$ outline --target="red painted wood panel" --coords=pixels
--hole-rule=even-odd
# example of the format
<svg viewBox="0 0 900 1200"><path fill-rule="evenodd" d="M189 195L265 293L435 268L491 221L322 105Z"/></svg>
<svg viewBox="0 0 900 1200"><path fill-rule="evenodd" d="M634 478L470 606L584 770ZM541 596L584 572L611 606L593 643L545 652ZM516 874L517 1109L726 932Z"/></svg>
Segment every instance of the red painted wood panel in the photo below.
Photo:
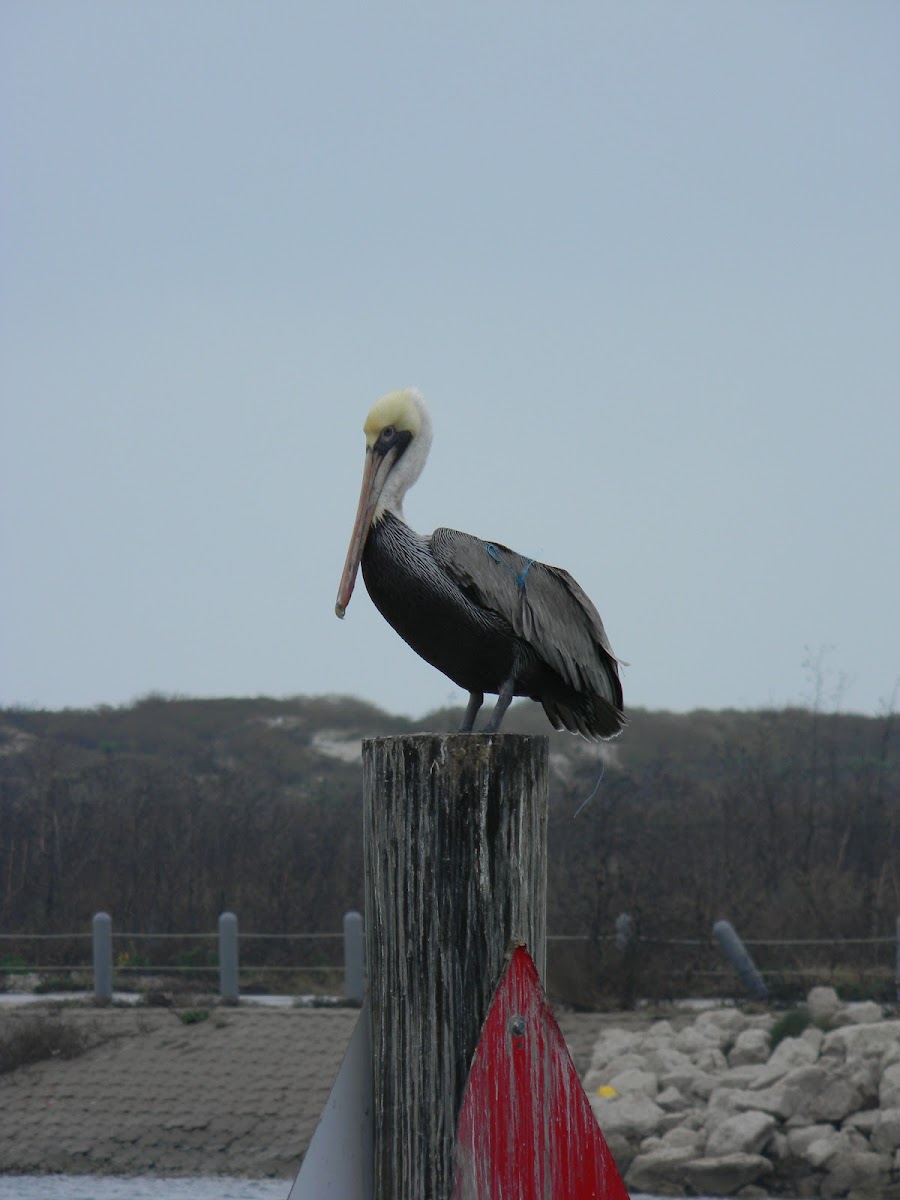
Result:
<svg viewBox="0 0 900 1200"><path fill-rule="evenodd" d="M534 962L524 947L516 948L492 1000L471 1067L458 1124L453 1200L628 1200L628 1194L583 1089L554 1016L544 994Z"/></svg>

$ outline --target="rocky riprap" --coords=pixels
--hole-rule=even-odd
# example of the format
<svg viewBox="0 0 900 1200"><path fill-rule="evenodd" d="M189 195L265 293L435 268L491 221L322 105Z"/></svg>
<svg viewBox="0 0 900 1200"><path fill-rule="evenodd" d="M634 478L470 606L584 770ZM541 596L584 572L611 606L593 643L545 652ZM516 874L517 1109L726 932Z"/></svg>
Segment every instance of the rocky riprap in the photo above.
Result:
<svg viewBox="0 0 900 1200"><path fill-rule="evenodd" d="M769 1196L848 1197L852 1200L900 1200L900 1019L885 1016L881 1006L870 1002L842 1004L832 988L815 988L808 994L807 1011L811 1022L799 1036L785 1037L770 1048L777 1014L754 1015L735 1009L708 1010L680 1029L661 1019L642 1032L609 1029L599 1038L584 1082L597 1118L630 1190L669 1195L739 1196L744 1200Z"/></svg>

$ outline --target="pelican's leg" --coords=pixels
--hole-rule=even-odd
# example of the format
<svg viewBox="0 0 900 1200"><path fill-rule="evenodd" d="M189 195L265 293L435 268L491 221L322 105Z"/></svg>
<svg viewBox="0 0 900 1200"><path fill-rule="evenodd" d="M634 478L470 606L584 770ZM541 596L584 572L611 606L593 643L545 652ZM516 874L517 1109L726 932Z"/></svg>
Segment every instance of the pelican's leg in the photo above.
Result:
<svg viewBox="0 0 900 1200"><path fill-rule="evenodd" d="M477 692L470 692L469 699L464 718L463 723L460 728L459 733L472 732L475 719L483 703L483 693Z"/></svg>
<svg viewBox="0 0 900 1200"><path fill-rule="evenodd" d="M514 696L515 680L512 676L502 686L500 690L497 703L489 719L484 728L483 733L493 733L498 731L504 716Z"/></svg>

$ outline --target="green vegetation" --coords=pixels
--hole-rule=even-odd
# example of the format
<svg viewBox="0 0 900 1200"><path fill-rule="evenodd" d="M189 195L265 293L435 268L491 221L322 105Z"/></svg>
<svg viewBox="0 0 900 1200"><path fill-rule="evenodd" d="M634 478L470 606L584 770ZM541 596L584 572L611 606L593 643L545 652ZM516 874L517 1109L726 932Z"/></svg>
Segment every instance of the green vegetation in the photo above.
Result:
<svg viewBox="0 0 900 1200"><path fill-rule="evenodd" d="M149 697L127 708L52 712L0 710L0 929L7 934L87 931L93 911L111 912L115 930L160 934L214 932L219 912L229 909L240 915L242 965L263 964L262 985L271 988L294 971L340 963L340 943L254 941L245 934L338 931L344 910L363 907L361 770L353 751L362 736L457 728L462 713L446 709L413 723L354 700L332 698L187 700ZM798 709L767 712L630 713L631 723L619 740L601 749L551 731L548 923L549 932L587 935L589 942L550 944L549 985L555 996L583 1006L636 995L706 994L735 985L726 965L709 944L713 921L727 916L745 939L891 937L900 903L900 763L895 717L873 718ZM800 996L812 983L836 981L843 992L877 996L891 987L892 948L844 946L812 953L795 947L753 947L753 957L782 1000ZM123 941L114 944L125 965L149 971L163 960L209 982L215 943ZM89 942L40 944L42 972L89 959ZM548 732L537 705L514 705L507 722L509 732ZM631 913L640 941L626 960L611 939L616 915ZM6 942L12 971L34 961L33 944ZM702 941L696 949L661 945L671 939Z"/></svg>
<svg viewBox="0 0 900 1200"><path fill-rule="evenodd" d="M174 956L174 964L179 970L188 971L194 970L199 972L209 968L218 967L218 956L215 948L196 946L190 949L178 951Z"/></svg>
<svg viewBox="0 0 900 1200"><path fill-rule="evenodd" d="M0 973L16 975L26 973L29 969L28 962L19 955L11 954L0 956Z"/></svg>
<svg viewBox="0 0 900 1200"><path fill-rule="evenodd" d="M201 1008L199 1009L192 1009L183 1011L178 1014L180 1019L185 1025L189 1025L201 1023L209 1019L210 1014L208 1009Z"/></svg>
<svg viewBox="0 0 900 1200"><path fill-rule="evenodd" d="M786 1038L799 1037L811 1023L811 1019L807 1011L803 1009L791 1009L778 1018L772 1028L770 1035L772 1051L780 1041Z"/></svg>

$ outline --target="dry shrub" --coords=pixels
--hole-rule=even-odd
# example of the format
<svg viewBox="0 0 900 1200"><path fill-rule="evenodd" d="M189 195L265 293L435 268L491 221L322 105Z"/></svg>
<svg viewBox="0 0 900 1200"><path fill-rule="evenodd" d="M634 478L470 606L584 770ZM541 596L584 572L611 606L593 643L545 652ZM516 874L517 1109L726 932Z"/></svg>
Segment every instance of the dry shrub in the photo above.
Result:
<svg viewBox="0 0 900 1200"><path fill-rule="evenodd" d="M88 1047L88 1039L84 1031L57 1018L40 1015L13 1021L6 1030L0 1033L0 1074L15 1070L20 1067L55 1057L69 1059L81 1055Z"/></svg>

